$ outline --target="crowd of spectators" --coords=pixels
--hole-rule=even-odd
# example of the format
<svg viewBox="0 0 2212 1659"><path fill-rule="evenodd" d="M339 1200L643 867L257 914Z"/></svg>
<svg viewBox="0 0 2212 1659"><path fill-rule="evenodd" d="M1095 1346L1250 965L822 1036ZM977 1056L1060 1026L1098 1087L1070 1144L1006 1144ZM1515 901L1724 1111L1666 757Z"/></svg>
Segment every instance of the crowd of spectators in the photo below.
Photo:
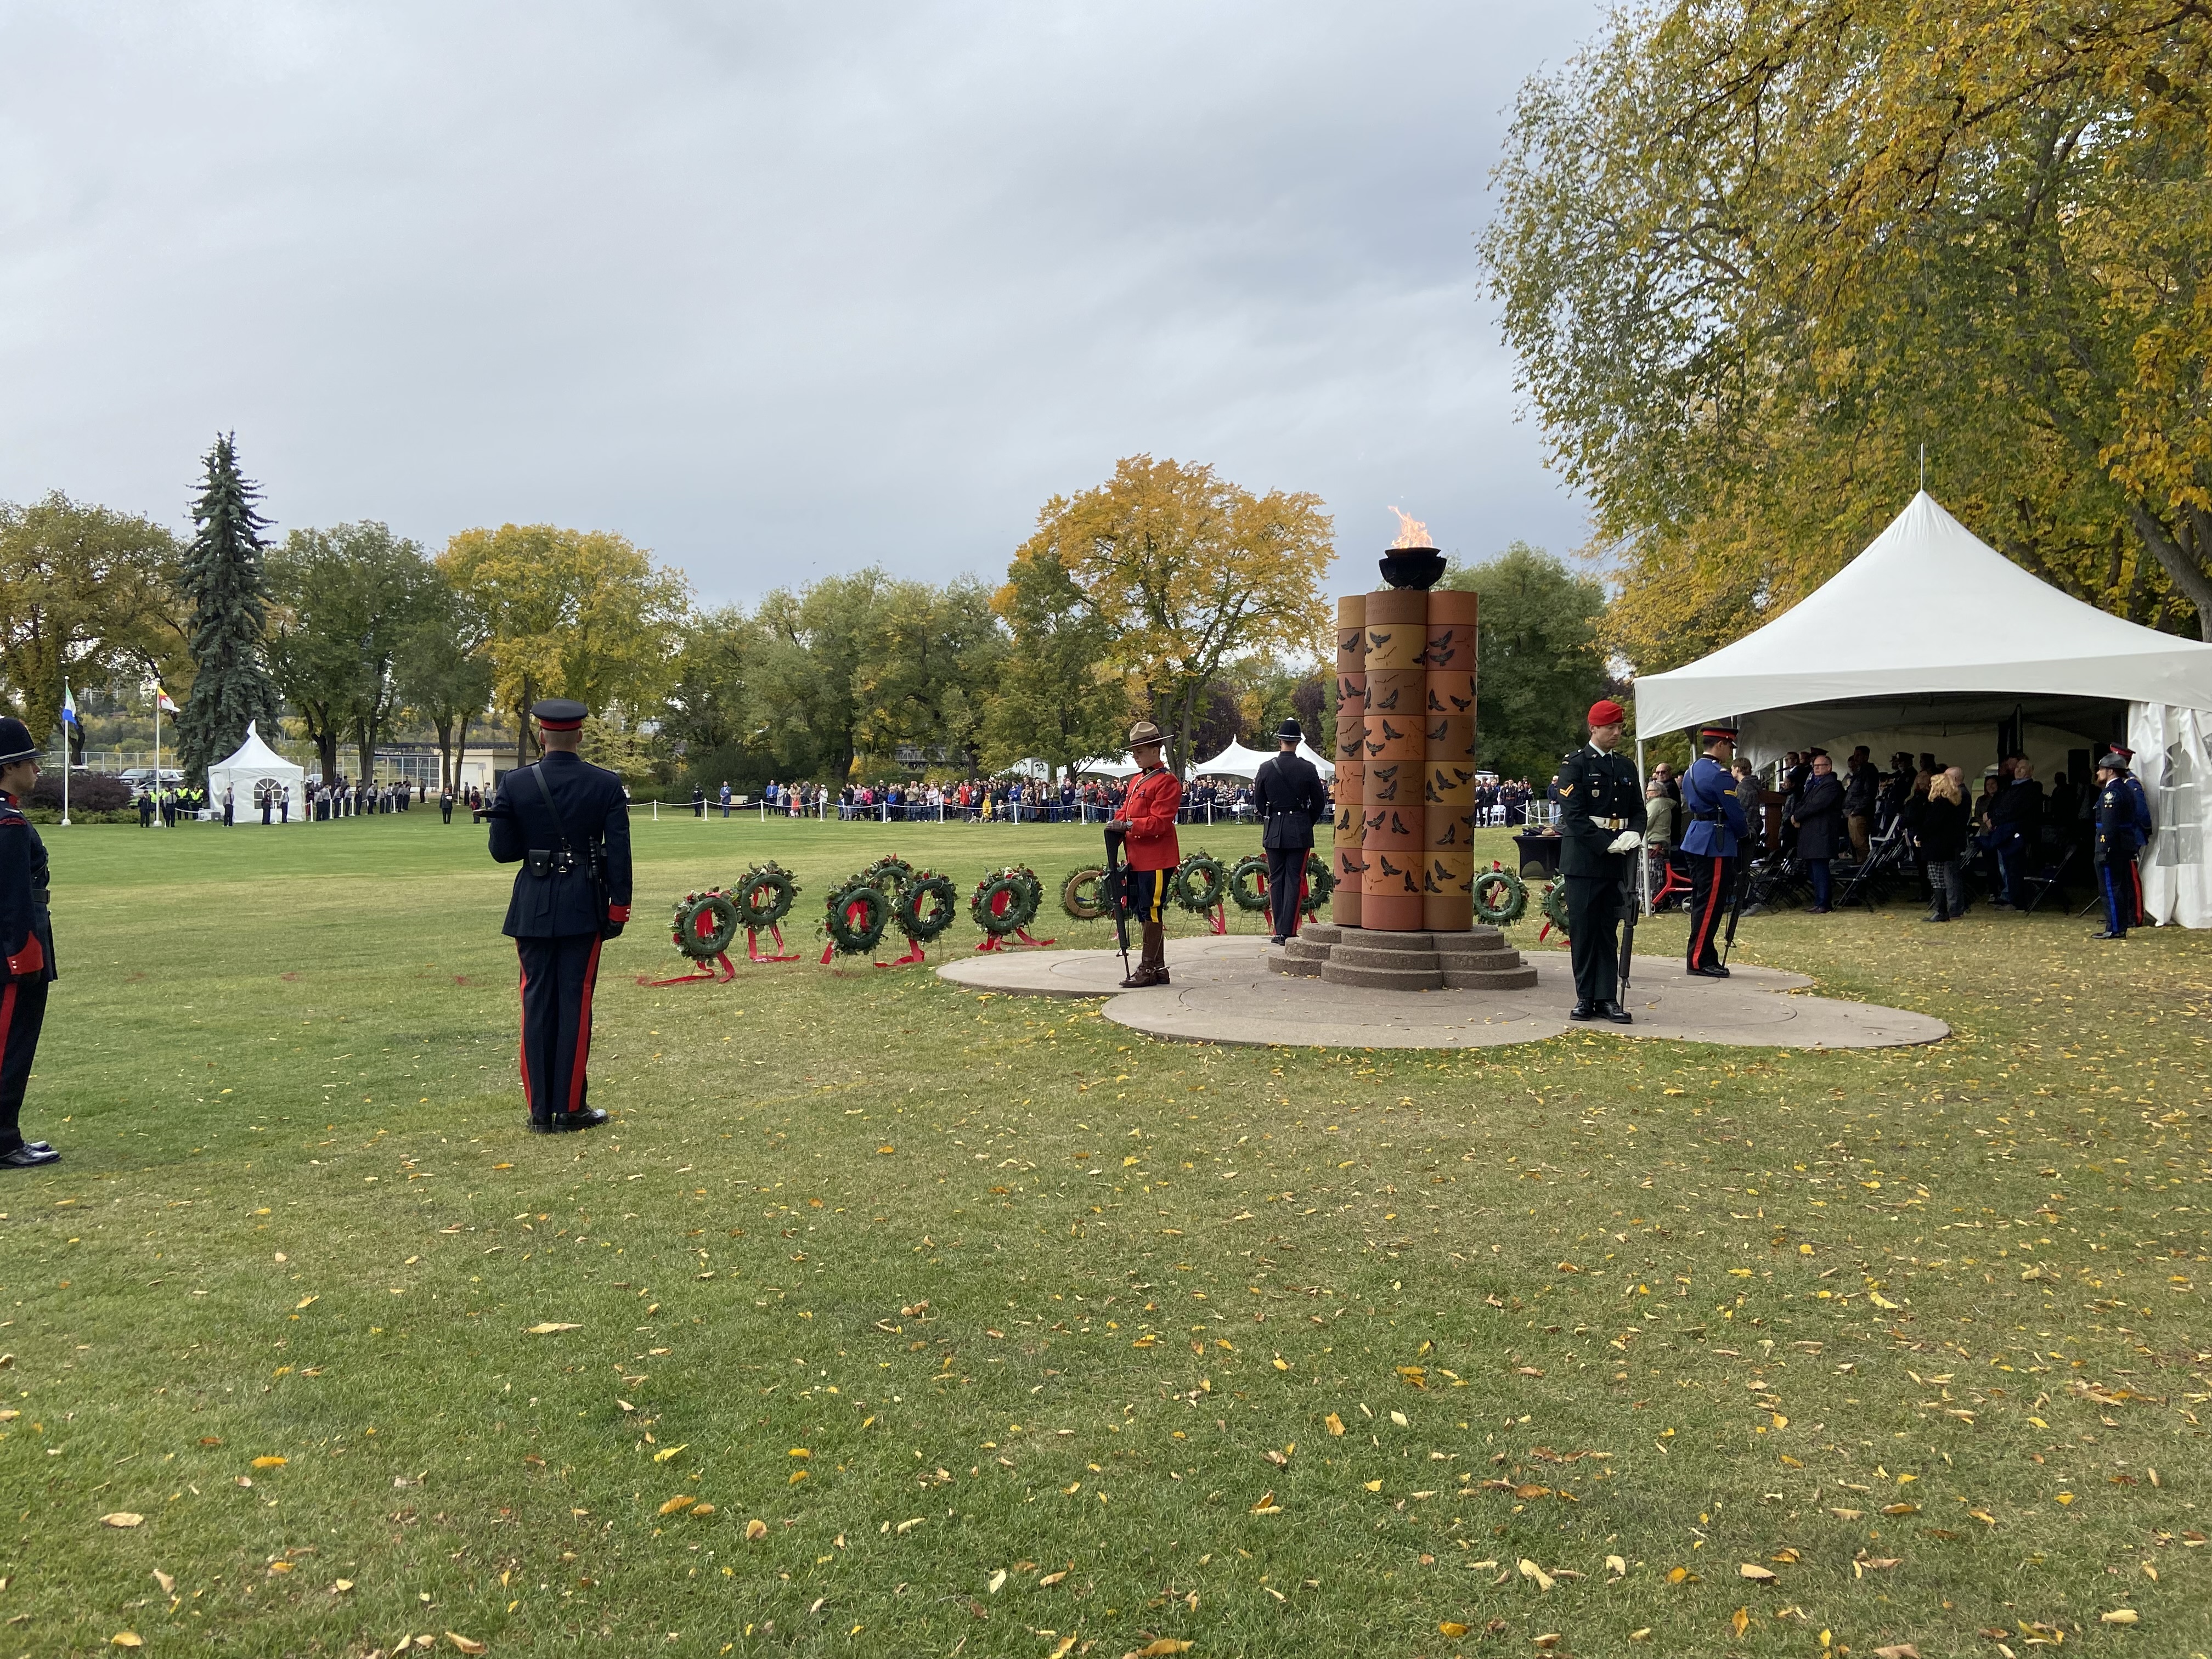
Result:
<svg viewBox="0 0 2212 1659"><path fill-rule="evenodd" d="M1105 823L1118 815L1127 787L1121 781L1092 779L1051 783L1018 776L953 781L852 784L836 791L815 782L769 781L757 797L739 793L726 781L713 793L695 785L690 803L696 817L738 813L853 822ZM1253 814L1250 784L1241 779L1200 778L1185 788L1180 822L1201 824L1219 819L1248 820Z"/></svg>
<svg viewBox="0 0 2212 1659"><path fill-rule="evenodd" d="M1851 751L1840 772L1825 749L1789 752L1775 769L1771 794L1748 762L1739 759L1734 768L1758 857L1769 843L1802 874L1811 893L1810 912L1822 915L1832 907L1837 883L1875 861L1911 873L1929 903L1929 921L1947 921L1962 915L1977 896L2000 908L2026 909L2036 884L2078 868L2086 876L2095 791L2059 772L2046 789L2028 756L2016 751L1983 769L1975 793L1965 769L1928 753L1898 752L1882 769L1863 744ZM1653 856L1655 893L1673 887L1666 874L1681 826L1680 781L1668 764L1660 763L1646 783L1647 843Z"/></svg>

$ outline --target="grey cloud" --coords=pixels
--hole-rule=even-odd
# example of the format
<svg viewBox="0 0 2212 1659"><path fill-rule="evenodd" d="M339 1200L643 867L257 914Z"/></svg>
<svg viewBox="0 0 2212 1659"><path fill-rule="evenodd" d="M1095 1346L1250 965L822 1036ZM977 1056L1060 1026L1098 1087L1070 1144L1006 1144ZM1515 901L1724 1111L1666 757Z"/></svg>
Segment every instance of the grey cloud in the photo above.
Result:
<svg viewBox="0 0 2212 1659"><path fill-rule="evenodd" d="M375 516L434 545L455 528L516 519L618 529L688 570L705 597L732 598L873 559L930 578L999 570L1047 495L1092 484L1129 452L1212 460L1241 483L1319 492L1356 571L1391 534L1391 501L1429 519L1443 544L1478 555L1519 536L1565 550L1583 538L1582 507L1545 472L1473 262L1488 170L1514 87L1595 26L1595 6L1328 5L13 6L0 10L0 494L19 500L51 488L175 520L210 433L232 427L280 525Z"/></svg>

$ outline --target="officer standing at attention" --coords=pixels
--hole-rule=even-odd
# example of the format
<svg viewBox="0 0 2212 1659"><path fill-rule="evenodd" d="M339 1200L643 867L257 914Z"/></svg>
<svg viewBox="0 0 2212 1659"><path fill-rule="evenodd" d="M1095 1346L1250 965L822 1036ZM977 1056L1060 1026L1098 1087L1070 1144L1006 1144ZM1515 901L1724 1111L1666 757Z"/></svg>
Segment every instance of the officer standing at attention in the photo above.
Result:
<svg viewBox="0 0 2212 1659"><path fill-rule="evenodd" d="M618 936L629 916L632 872L625 795L617 775L581 761L578 752L586 708L571 699L546 699L532 708L544 753L538 763L507 775L489 811L490 854L498 863L522 862L502 932L515 939L520 967L522 1079L533 1133L585 1129L606 1121L608 1114L587 1103L586 1072L592 1024L592 1002L603 940Z"/></svg>
<svg viewBox="0 0 2212 1659"><path fill-rule="evenodd" d="M1269 945L1280 945L1298 933L1308 860L1315 842L1315 823L1332 817L1332 808L1316 766L1296 753L1304 734L1296 718L1285 718L1278 732L1279 752L1257 767L1254 788L1255 805L1261 819L1273 921Z"/></svg>
<svg viewBox="0 0 2212 1659"><path fill-rule="evenodd" d="M2106 930L2092 937L2105 940L2124 940L2129 927L2142 922L2140 852L2148 840L2152 826L2146 797L2129 769L2133 751L2118 745L2098 760L2097 767L2098 792L2093 809L2095 836L2094 860L2106 908Z"/></svg>
<svg viewBox="0 0 2212 1659"><path fill-rule="evenodd" d="M1555 787L1560 805L1561 871L1565 885L1571 954L1577 999L1569 1018L1583 1021L1601 1017L1623 1024L1633 1018L1618 1001L1619 939L1631 854L1639 853L1647 821L1641 786L1633 762L1613 752L1625 733L1626 713L1615 702L1602 698L1589 709L1589 743L1565 758Z"/></svg>
<svg viewBox="0 0 2212 1659"><path fill-rule="evenodd" d="M1127 909L1139 920L1142 942L1139 965L1123 982L1125 989L1170 984L1164 957L1164 907L1181 861L1176 826L1182 797L1180 781L1163 763L1164 734L1152 721L1139 721L1129 732L1132 756L1142 770L1128 787L1119 815L1105 826L1109 835L1117 831L1125 836L1128 869Z"/></svg>
<svg viewBox="0 0 2212 1659"><path fill-rule="evenodd" d="M1729 977L1718 953L1719 918L1731 902L1742 838L1747 835L1747 821L1730 765L1736 732L1727 726L1710 726L1699 732L1705 752L1691 765L1682 781L1684 810L1688 822L1680 846L1689 861L1693 886L1689 911L1687 969L1692 975Z"/></svg>
<svg viewBox="0 0 2212 1659"><path fill-rule="evenodd" d="M0 1168L31 1169L58 1162L60 1155L44 1141L24 1142L19 1129L20 1114L43 1024L50 985L57 976L48 900L50 865L43 842L21 807L39 777L38 748L22 720L0 716L0 953L4 953L7 977L0 985Z"/></svg>

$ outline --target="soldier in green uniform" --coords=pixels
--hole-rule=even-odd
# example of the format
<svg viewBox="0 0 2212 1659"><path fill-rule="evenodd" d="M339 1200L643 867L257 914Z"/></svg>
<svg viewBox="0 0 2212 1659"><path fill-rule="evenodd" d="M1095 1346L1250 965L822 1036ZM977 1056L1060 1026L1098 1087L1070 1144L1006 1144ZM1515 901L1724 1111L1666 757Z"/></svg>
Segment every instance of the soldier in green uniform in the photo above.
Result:
<svg viewBox="0 0 2212 1659"><path fill-rule="evenodd" d="M1619 927L1623 917L1631 857L1641 848L1647 820L1641 784L1632 761L1614 752L1625 732L1626 713L1614 701L1602 698L1589 709L1589 744L1566 757L1559 772L1560 867L1565 888L1569 938L1577 1000L1569 1017L1578 1021L1601 1018L1626 1024L1633 1018L1619 1002Z"/></svg>

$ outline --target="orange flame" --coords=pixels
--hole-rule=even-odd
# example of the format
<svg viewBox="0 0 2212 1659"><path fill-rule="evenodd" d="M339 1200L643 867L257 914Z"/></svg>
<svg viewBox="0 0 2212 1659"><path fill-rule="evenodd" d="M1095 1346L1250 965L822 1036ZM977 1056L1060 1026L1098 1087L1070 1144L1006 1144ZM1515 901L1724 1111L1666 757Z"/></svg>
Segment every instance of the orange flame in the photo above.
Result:
<svg viewBox="0 0 2212 1659"><path fill-rule="evenodd" d="M1392 546L1397 549L1432 548L1436 545L1425 523L1412 517L1393 505L1389 509L1400 520L1400 532Z"/></svg>

